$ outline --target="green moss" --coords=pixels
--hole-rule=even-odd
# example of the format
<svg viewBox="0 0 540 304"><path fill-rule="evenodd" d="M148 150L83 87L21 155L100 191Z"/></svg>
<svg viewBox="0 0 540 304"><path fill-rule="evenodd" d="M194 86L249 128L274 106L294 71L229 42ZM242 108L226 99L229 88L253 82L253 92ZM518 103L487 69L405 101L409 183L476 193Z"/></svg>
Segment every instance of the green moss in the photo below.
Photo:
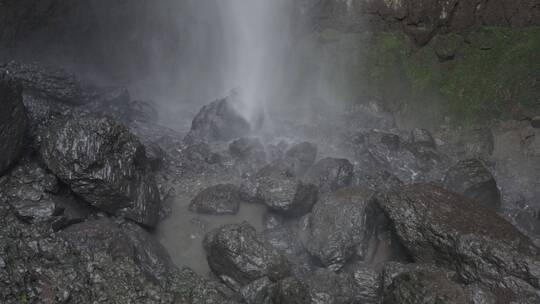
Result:
<svg viewBox="0 0 540 304"><path fill-rule="evenodd" d="M540 27L518 29L491 27L482 27L462 36L455 34L435 37L426 47L418 48L402 33L380 33L375 35L369 48L366 72L369 77L370 90L388 100L404 104L413 111L437 111L443 115L449 116L454 123L467 126L495 118L500 118L522 112L538 111L540 106Z"/></svg>

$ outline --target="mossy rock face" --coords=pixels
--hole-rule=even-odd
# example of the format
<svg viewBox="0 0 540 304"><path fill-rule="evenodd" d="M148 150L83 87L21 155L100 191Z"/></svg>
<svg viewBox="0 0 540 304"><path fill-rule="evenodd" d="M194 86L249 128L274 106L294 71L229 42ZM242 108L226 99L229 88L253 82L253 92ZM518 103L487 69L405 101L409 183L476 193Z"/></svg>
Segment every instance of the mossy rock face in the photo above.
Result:
<svg viewBox="0 0 540 304"><path fill-rule="evenodd" d="M404 98L408 106L419 110L431 108L450 118L453 123L466 126L485 122L495 118L506 118L539 111L540 85L540 27L516 29L492 27L483 27L466 34L468 44L464 42L464 38L457 34L437 36L425 47L417 48L401 33L385 33L377 34L372 47L370 65L367 69L387 80L397 76L408 85ZM373 83L375 87L384 85L384 83Z"/></svg>
<svg viewBox="0 0 540 304"><path fill-rule="evenodd" d="M444 61L454 59L459 49L463 46L464 42L463 36L453 33L445 35L439 35L435 37L432 41L433 48L440 61Z"/></svg>
<svg viewBox="0 0 540 304"><path fill-rule="evenodd" d="M402 31L349 34L333 30L312 35L302 43L301 58L324 78L319 82L327 86L328 96L320 96L332 102L357 102L365 96L374 96L384 101L388 107L418 126L430 128L448 121L452 124L464 127L483 124L495 119L531 117L540 114L540 26L520 28L494 27L479 27L464 33L452 33L436 36L425 46L419 47Z"/></svg>

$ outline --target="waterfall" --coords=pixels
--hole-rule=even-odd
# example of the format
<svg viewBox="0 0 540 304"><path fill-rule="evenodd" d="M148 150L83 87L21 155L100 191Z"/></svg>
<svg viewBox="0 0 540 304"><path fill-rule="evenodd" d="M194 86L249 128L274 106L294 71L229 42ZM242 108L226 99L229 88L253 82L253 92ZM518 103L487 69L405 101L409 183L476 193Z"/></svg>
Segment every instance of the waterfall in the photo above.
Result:
<svg viewBox="0 0 540 304"><path fill-rule="evenodd" d="M267 103L271 103L285 74L284 61L291 37L290 19L293 0L210 0L208 1L191 1L188 6L192 18L197 21L190 29L188 40L190 52L187 61L191 68L180 80L184 84L190 86L189 90L198 89L202 86L206 86L203 90L207 92L206 96L214 94L214 98L226 95L236 95L233 99L234 105L249 120L254 120ZM197 78L193 79L193 75L202 75Z"/></svg>

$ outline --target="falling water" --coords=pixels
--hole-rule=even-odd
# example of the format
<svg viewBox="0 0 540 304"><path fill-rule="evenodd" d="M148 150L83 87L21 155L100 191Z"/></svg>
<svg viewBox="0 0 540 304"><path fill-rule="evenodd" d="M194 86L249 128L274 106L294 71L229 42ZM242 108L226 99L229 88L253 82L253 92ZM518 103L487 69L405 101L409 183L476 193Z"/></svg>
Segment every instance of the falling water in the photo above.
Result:
<svg viewBox="0 0 540 304"><path fill-rule="evenodd" d="M271 1L263 0L228 0L226 1L218 1L217 5L220 12L226 45L223 60L226 67L225 83L226 87L237 89L239 93L239 109L247 118L252 119L259 110L269 103L283 76L284 71L283 65L288 45L290 32L289 23L290 1L284 0L275 0Z"/></svg>
<svg viewBox="0 0 540 304"><path fill-rule="evenodd" d="M198 0L185 2L191 16L187 39L189 43L182 55L187 67L179 79L179 85L185 86L178 90L181 95L191 94L190 98L198 100L195 104L199 107L202 102L209 102L213 99L233 95L232 104L250 121L259 116L262 110L276 99L280 92L280 87L287 75L285 64L291 39L290 18L293 2L289 0ZM257 205L243 205L238 215L232 216L207 216L197 215L188 211L189 202L198 191L212 184L223 182L223 178L210 178L206 179L195 177L186 188L185 193L177 193L171 216L162 223L160 229L161 240L177 264L189 266L204 275L209 272L202 244L202 239L206 231L224 224L248 221L255 227L260 229L264 207Z"/></svg>

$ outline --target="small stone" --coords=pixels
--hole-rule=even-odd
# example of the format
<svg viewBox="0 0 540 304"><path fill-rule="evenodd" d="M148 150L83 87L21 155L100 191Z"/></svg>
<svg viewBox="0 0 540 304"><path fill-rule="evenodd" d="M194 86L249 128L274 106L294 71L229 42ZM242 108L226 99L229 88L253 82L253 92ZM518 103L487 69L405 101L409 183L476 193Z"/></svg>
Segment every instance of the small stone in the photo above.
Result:
<svg viewBox="0 0 540 304"><path fill-rule="evenodd" d="M531 121L531 124L533 128L540 128L540 116L538 116L534 117Z"/></svg>
<svg viewBox="0 0 540 304"><path fill-rule="evenodd" d="M237 186L230 184L219 184L205 189L198 193L192 201L189 208L191 211L203 214L210 214L214 215L225 214L236 214L239 209L241 200L244 201L244 196L241 190Z"/></svg>

